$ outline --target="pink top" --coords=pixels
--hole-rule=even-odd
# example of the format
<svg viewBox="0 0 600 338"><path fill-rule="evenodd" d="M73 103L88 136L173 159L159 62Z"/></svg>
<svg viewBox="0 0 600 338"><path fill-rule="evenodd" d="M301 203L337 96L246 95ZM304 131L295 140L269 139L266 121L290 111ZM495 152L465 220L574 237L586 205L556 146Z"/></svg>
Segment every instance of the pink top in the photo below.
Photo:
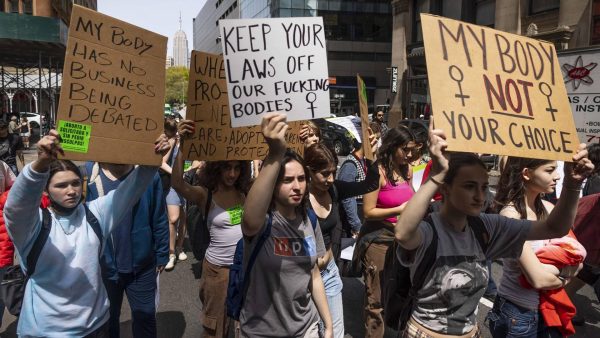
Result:
<svg viewBox="0 0 600 338"><path fill-rule="evenodd" d="M398 184L394 186L388 181L385 186L381 187L378 196L376 206L378 208L387 209L396 207L408 201L415 193L412 188L410 184L406 181ZM397 220L397 216L393 216L384 220L394 224Z"/></svg>

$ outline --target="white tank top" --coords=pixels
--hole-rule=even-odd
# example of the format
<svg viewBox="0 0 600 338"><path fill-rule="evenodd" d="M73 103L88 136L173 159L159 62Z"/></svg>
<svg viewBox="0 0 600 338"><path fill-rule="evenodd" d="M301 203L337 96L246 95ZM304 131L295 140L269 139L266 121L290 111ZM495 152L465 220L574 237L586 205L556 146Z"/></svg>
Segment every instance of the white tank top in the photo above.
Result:
<svg viewBox="0 0 600 338"><path fill-rule="evenodd" d="M211 241L207 250L205 256L209 263L219 266L228 266L232 264L237 242L242 238L241 221L243 214L243 205L238 205L226 210L221 207L213 200L211 209L209 211L207 220L211 237Z"/></svg>

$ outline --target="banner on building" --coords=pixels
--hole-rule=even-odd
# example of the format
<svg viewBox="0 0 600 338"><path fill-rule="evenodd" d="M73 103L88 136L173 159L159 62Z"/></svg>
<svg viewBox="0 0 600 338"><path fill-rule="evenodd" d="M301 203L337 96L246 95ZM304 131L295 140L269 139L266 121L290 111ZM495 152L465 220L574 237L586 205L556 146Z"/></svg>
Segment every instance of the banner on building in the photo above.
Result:
<svg viewBox="0 0 600 338"><path fill-rule="evenodd" d="M391 80L391 92L393 93L397 93L398 91L398 79L399 81L398 67L394 67L396 66L392 67Z"/></svg>
<svg viewBox="0 0 600 338"><path fill-rule="evenodd" d="M436 128L442 128L446 133L450 150L569 161L575 153L579 143L555 48L551 43L541 41L463 22L427 14L421 14L426 59L433 114Z"/></svg>
<svg viewBox="0 0 600 338"><path fill-rule="evenodd" d="M262 159L268 154L268 146L262 135L260 126L242 127L232 128L228 100L224 61L222 56L192 50L188 91L188 101L186 118L195 121L195 133L192 138L185 141L183 149L184 158L195 160L245 160ZM301 126L300 122L291 122L286 137L288 146L300 154L303 154L304 145L299 141L298 134Z"/></svg>
<svg viewBox="0 0 600 338"><path fill-rule="evenodd" d="M159 165L162 159L154 150L154 141L163 131L163 117L165 86L165 64L167 44L167 38L81 6L74 5L71 16L58 112L58 125L63 126L63 132L68 134L69 146L65 158L76 160L92 160L102 162Z"/></svg>
<svg viewBox="0 0 600 338"><path fill-rule="evenodd" d="M558 56L560 64L576 127L580 142L587 143L600 143L600 67L597 66L600 61L600 48L591 48L560 51Z"/></svg>
<svg viewBox="0 0 600 338"><path fill-rule="evenodd" d="M219 27L224 57L232 127L259 125L264 114L270 112L285 112L288 116L288 121L305 120L330 117L329 88L329 78L327 66L327 57L323 21L321 17L293 17L295 18L241 19L219 20Z"/></svg>
<svg viewBox="0 0 600 338"><path fill-rule="evenodd" d="M362 142L363 152L366 159L373 160L374 156L371 146L368 141L369 140L369 134L368 130L369 124L368 114L369 116L368 108L367 93L366 86L362 78L357 73L357 83L360 115L361 123L362 139L367 140L366 142Z"/></svg>

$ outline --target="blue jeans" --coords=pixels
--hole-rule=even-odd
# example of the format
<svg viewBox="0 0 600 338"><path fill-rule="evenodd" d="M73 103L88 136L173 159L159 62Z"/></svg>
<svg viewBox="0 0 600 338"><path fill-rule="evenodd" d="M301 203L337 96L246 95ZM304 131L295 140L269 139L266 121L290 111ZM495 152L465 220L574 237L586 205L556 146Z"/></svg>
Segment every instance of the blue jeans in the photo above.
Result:
<svg viewBox="0 0 600 338"><path fill-rule="evenodd" d="M110 303L110 309L109 330L111 338L119 338L120 315L124 291L127 295L131 309L133 338L157 338L156 317L156 307L155 303L157 287L157 272L153 265L146 270L136 274L130 273L124 274L120 272L118 281L104 279L104 282Z"/></svg>
<svg viewBox="0 0 600 338"><path fill-rule="evenodd" d="M342 290L343 286L339 271L334 259L331 259L325 269L321 271L321 275L324 286L329 309L332 318L333 330L333 334L334 338L344 338L344 318L343 313ZM323 325L320 321L320 331L323 332Z"/></svg>
<svg viewBox="0 0 600 338"><path fill-rule="evenodd" d="M493 308L488 314L486 318L492 337L497 338L513 337L534 338L540 337L547 338L562 337L559 331L553 328L549 328L545 325L544 321L539 315L538 310L532 310L521 307L498 295L495 300Z"/></svg>

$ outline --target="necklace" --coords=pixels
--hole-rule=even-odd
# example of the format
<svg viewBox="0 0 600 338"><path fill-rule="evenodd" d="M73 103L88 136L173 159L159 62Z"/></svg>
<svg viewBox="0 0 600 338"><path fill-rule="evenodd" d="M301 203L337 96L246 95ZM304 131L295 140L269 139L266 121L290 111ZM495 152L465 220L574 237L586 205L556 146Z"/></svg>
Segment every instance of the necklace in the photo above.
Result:
<svg viewBox="0 0 600 338"><path fill-rule="evenodd" d="M64 229L61 223L57 221L58 223L58 227L62 230L64 234L68 236L75 232L76 229L77 231L77 227L74 227L73 230L69 231L70 232L65 231L65 227ZM54 226L54 219L52 219L52 223Z"/></svg>

